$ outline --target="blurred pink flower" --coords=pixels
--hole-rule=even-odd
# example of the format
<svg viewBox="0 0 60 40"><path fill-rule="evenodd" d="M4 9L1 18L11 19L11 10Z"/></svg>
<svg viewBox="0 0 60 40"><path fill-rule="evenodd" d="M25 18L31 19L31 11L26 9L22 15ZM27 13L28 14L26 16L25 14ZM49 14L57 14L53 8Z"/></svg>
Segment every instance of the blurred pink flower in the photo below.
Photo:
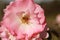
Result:
<svg viewBox="0 0 60 40"><path fill-rule="evenodd" d="M56 23L59 24L60 24L60 15L59 13L56 17Z"/></svg>
<svg viewBox="0 0 60 40"><path fill-rule="evenodd" d="M29 40L30 37L31 39L33 35L34 36L35 33L36 35L43 31L46 25L44 13L43 9L37 4L32 1L34 0L15 0L15 1L10 3L6 8L5 10L4 8L4 13L5 13L3 18L2 25L0 25L7 29L8 30L7 33L11 33L8 35L12 35L16 38L18 38L14 40L16 40L20 39ZM3 25L4 25L5 26L3 26ZM3 30L3 32L4 32L4 31Z"/></svg>

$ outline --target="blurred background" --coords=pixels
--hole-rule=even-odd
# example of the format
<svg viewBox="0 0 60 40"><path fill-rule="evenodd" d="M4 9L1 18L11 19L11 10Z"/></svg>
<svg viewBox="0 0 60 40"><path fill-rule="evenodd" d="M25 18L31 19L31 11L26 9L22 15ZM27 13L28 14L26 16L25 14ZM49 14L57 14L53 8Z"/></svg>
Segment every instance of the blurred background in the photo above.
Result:
<svg viewBox="0 0 60 40"><path fill-rule="evenodd" d="M48 31L50 36L48 37L50 38L44 40L60 40L60 0L33 0L40 5L44 10L45 11L45 15L47 23L47 27L48 27L51 29ZM1 22L4 12L3 14L3 9L7 7L5 6L8 5L10 1L14 1L12 0L0 0L0 20Z"/></svg>

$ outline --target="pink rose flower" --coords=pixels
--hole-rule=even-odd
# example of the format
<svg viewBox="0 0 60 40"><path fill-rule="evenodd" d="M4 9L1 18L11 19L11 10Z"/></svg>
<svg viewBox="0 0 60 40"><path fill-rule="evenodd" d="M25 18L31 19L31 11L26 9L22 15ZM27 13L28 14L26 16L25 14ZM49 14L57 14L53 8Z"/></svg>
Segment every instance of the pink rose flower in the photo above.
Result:
<svg viewBox="0 0 60 40"><path fill-rule="evenodd" d="M33 0L15 0L15 1L10 3L6 8L6 9L4 9L4 12L5 13L3 19L1 26L3 26L3 28L6 28L8 31L5 31L5 32L3 31L2 33L4 32L6 34L8 33L9 36L9 38L12 38L11 40L19 40L19 39L21 40L22 38L23 40L28 40L34 36L35 37L35 34L37 36L37 34L41 33L42 31L44 31L46 25L46 22L45 22L44 10L37 4ZM6 32L8 32L6 33ZM12 36L11 35L12 35ZM11 37L10 36L11 36ZM8 37L7 37L8 38ZM6 39L6 38L5 39ZM14 39L13 39L14 38Z"/></svg>

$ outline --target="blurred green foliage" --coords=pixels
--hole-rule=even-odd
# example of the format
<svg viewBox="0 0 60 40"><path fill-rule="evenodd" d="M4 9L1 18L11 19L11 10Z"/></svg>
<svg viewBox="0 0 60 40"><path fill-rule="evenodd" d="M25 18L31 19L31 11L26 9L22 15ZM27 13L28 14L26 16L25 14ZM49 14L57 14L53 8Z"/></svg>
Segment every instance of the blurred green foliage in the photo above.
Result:
<svg viewBox="0 0 60 40"><path fill-rule="evenodd" d="M0 2L0 20L1 22L4 12L3 14L3 9L4 9L6 4L1 1Z"/></svg>

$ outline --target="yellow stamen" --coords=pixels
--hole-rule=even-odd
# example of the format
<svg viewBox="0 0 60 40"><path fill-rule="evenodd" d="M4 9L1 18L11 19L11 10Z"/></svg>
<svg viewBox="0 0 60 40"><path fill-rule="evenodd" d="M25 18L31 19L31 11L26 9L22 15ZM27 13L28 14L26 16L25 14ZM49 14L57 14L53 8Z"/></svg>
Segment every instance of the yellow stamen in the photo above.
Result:
<svg viewBox="0 0 60 40"><path fill-rule="evenodd" d="M21 19L22 23L28 24L29 20L29 15L25 14Z"/></svg>

